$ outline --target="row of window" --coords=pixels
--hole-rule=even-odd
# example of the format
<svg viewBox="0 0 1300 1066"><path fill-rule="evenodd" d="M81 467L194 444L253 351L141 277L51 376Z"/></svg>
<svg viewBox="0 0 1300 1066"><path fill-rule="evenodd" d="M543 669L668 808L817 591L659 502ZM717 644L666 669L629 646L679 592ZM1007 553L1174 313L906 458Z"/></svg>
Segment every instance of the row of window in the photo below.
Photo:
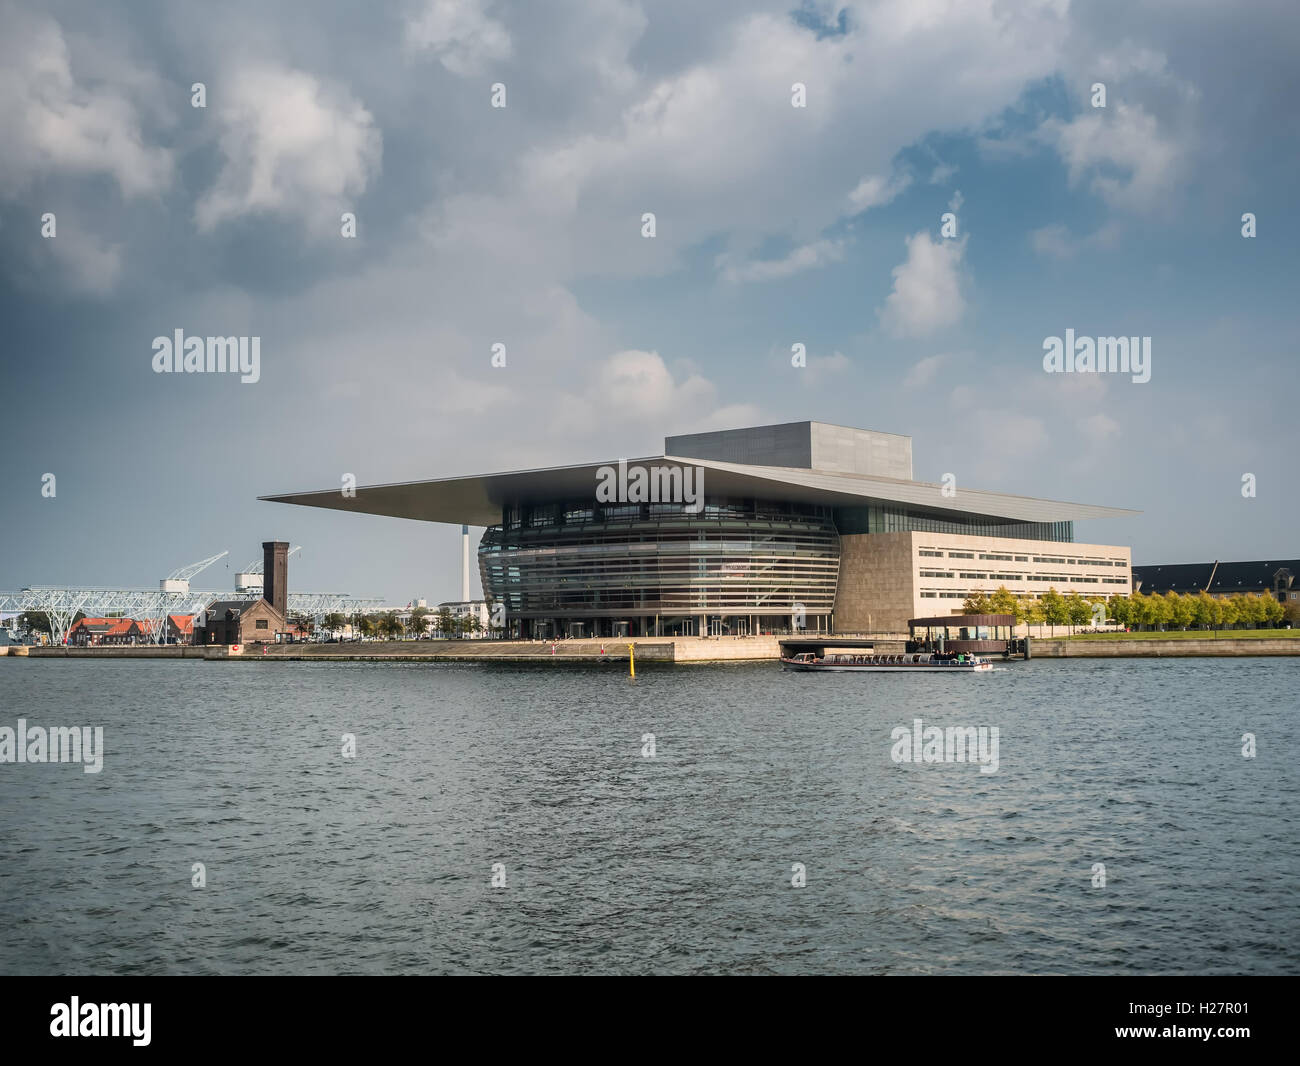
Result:
<svg viewBox="0 0 1300 1066"><path fill-rule="evenodd" d="M1114 561L1090 559L1075 559L1059 557L1048 557L1013 555L980 553L977 558L982 561L1008 561L1063 564L1086 566L1098 566L1126 568L1126 564L1121 561ZM946 556L951 559L975 559L975 553L948 551ZM930 549L920 549L917 554L924 557L939 558L944 557L944 552Z"/></svg>
<svg viewBox="0 0 1300 1066"><path fill-rule="evenodd" d="M951 579L955 577L969 581L978 581L1019 582L1024 581L1078 583L1094 583L1128 584L1128 579L1064 574L1025 574L1007 573L957 572L932 570L921 570L918 575L922 578L936 578Z"/></svg>

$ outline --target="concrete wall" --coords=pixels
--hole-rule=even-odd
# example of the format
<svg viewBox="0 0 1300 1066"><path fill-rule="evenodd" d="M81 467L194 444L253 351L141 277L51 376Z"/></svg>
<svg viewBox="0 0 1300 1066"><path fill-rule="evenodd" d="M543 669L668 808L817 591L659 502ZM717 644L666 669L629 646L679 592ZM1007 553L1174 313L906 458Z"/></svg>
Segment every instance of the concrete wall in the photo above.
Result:
<svg viewBox="0 0 1300 1066"><path fill-rule="evenodd" d="M889 534L853 534L840 536L840 567L834 611L834 624L836 633L906 633L908 618L915 617L913 532Z"/></svg>
<svg viewBox="0 0 1300 1066"><path fill-rule="evenodd" d="M816 469L911 480L912 474L911 437L815 422L797 422L735 430L673 436L665 439L665 455L753 465Z"/></svg>
<svg viewBox="0 0 1300 1066"><path fill-rule="evenodd" d="M812 468L822 470L912 480L911 437L813 422L811 426L812 446Z"/></svg>
<svg viewBox="0 0 1300 1066"><path fill-rule="evenodd" d="M1300 655L1300 639L1288 638L1266 639L1144 639L1066 640L1034 639L1031 652L1033 658L1183 657L1194 656L1259 656Z"/></svg>

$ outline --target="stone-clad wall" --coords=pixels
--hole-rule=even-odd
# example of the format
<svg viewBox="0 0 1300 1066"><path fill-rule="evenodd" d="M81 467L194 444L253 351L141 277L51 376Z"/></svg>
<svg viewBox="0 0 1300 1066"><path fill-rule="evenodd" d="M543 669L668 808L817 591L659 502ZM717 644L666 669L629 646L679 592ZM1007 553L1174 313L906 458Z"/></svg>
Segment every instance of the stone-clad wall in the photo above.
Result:
<svg viewBox="0 0 1300 1066"><path fill-rule="evenodd" d="M915 616L915 559L912 540L917 534L906 532L886 534L852 534L840 536L840 569L834 611L834 629L840 633L906 633L908 620Z"/></svg>

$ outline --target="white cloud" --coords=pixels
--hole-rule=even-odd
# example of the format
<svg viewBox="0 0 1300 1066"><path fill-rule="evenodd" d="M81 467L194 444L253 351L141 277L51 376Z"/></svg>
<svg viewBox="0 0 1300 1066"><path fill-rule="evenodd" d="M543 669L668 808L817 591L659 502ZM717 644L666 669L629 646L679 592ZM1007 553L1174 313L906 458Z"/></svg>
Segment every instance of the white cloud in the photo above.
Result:
<svg viewBox="0 0 1300 1066"><path fill-rule="evenodd" d="M897 174L888 179L878 175L864 178L849 194L849 202L855 211L859 212L888 204L911 184L911 176L907 174Z"/></svg>
<svg viewBox="0 0 1300 1066"><path fill-rule="evenodd" d="M67 283L81 292L102 296L112 290L122 273L122 250L120 245L109 245L102 242L92 232L63 225L58 236L45 242L52 256L63 266Z"/></svg>
<svg viewBox="0 0 1300 1066"><path fill-rule="evenodd" d="M717 386L689 367L676 377L657 351L623 350L608 356L587 375L588 383L581 392L564 394L557 402L553 428L558 432L579 424L589 430L616 430L626 438L629 427L637 427L664 434L706 426L715 427L731 424L752 424L761 414L749 405L717 405Z"/></svg>
<svg viewBox="0 0 1300 1066"><path fill-rule="evenodd" d="M509 59L513 53L513 44L509 33L501 23L489 17L485 0L427 0L423 10L406 24L406 40L412 47L431 50L447 70L459 75L479 74L491 63Z"/></svg>
<svg viewBox="0 0 1300 1066"><path fill-rule="evenodd" d="M844 253L844 242L833 239L823 239L797 248L783 258L774 260L741 260L729 253L719 256L714 266L719 269L723 280L732 283L776 280L842 260Z"/></svg>
<svg viewBox="0 0 1300 1066"><path fill-rule="evenodd" d="M346 89L329 86L304 71L252 66L226 78L222 93L209 105L220 128L219 144L225 160L213 186L198 202L194 216L200 232L208 232L224 221L251 214L270 213L299 218L312 233L338 235L341 211L350 209L380 169L383 139L370 114Z"/></svg>
<svg viewBox="0 0 1300 1066"><path fill-rule="evenodd" d="M1093 233L1079 238L1074 237L1065 225L1053 224L1031 231L1029 235L1030 244L1035 252L1046 257L1064 260L1072 258L1081 251L1092 248L1112 248L1117 245L1122 234L1122 227L1113 220L1106 223Z"/></svg>
<svg viewBox="0 0 1300 1066"><path fill-rule="evenodd" d="M1139 106L1119 102L1108 108L1089 111L1068 122L1053 118L1043 124L1039 134L1055 145L1067 167L1072 186L1088 182L1090 188L1112 205L1137 211L1143 211L1161 206L1181 178L1185 152L1181 146L1163 133L1156 119Z"/></svg>
<svg viewBox="0 0 1300 1066"><path fill-rule="evenodd" d="M0 9L6 27L0 35L0 132L0 194L16 195L36 180L51 174L106 175L115 181L123 197L154 195L170 186L173 170L172 155L165 149L145 144L138 108L131 98L134 87L100 81L92 85L78 80L73 72L67 43L59 23L47 16L28 13L5 3Z"/></svg>
<svg viewBox="0 0 1300 1066"><path fill-rule="evenodd" d="M952 325L960 320L965 310L965 302L962 292L962 266L966 239L932 241L927 231L920 231L907 240L908 258L893 270L894 286L880 313L881 321L891 333L898 337L922 337Z"/></svg>
<svg viewBox="0 0 1300 1066"><path fill-rule="evenodd" d="M940 369L949 358L947 355L940 354L926 357L920 360L912 367L904 378L902 383L905 388L918 388L929 384L935 377Z"/></svg>

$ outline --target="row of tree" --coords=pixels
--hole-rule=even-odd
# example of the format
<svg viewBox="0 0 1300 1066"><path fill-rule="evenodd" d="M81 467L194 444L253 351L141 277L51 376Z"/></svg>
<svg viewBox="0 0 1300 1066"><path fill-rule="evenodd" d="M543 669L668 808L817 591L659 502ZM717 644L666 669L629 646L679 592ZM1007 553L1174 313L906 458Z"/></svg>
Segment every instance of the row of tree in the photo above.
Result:
<svg viewBox="0 0 1300 1066"><path fill-rule="evenodd" d="M441 608L436 614L423 607L415 607L405 620L395 611L377 615L358 613L350 619L354 632L364 637L383 637L389 639L401 639L408 636L420 637L432 633L445 637L477 636L485 632L485 627L477 615L455 615L448 607ZM324 629L340 630L349 620L341 614L330 614L323 619Z"/></svg>
<svg viewBox="0 0 1300 1066"><path fill-rule="evenodd" d="M1064 596L1051 588L1039 598L1018 596L1001 586L991 594L980 591L966 598L962 609L968 614L1013 614L1018 624L1058 626L1069 626L1071 630L1100 621L1141 629L1186 628L1221 629L1275 626L1284 619L1300 623L1296 605L1285 606L1274 597L1264 594L1243 593L1227 597L1214 597L1203 591L1193 594L1174 593L1103 597L1084 597L1075 592ZM1096 604L1103 606L1104 614L1097 613Z"/></svg>

